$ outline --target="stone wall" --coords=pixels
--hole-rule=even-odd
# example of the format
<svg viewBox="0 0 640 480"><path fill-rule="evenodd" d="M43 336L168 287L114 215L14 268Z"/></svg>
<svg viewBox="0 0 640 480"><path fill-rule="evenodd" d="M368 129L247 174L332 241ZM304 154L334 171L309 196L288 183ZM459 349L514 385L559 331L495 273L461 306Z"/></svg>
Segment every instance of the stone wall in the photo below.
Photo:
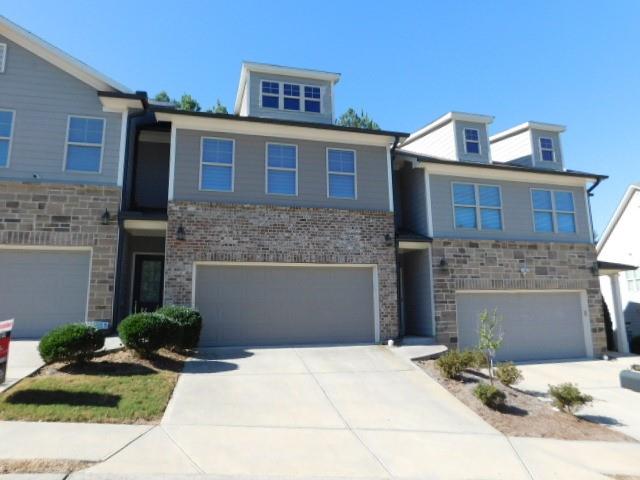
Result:
<svg viewBox="0 0 640 480"><path fill-rule="evenodd" d="M457 345L457 330L455 292L459 290L509 290L522 289L531 290L564 289L585 290L587 293L594 350L594 354L598 355L606 350L606 338L598 276L593 274L592 267L596 261L595 248L589 244L542 243L481 240L434 239L432 247L434 271L434 292L436 335L438 341L453 347ZM441 259L446 259L447 268L440 268ZM522 273L524 266L529 272Z"/></svg>
<svg viewBox="0 0 640 480"><path fill-rule="evenodd" d="M380 339L384 340L398 336L396 284L396 269L394 247L386 244L385 235L394 236L393 212L333 209L197 203L193 202L175 202L169 204L166 246L164 303L192 304L193 261L221 261L343 264L378 264L379 285ZM176 238L177 228L183 225L187 238L182 242Z"/></svg>
<svg viewBox="0 0 640 480"><path fill-rule="evenodd" d="M89 298L88 320L112 321L113 299L118 232L117 215L121 194L120 187L60 184L45 184L10 182L0 182L0 245L17 245L47 247L92 247L91 276ZM113 215L109 225L101 225L101 217L106 208Z"/></svg>

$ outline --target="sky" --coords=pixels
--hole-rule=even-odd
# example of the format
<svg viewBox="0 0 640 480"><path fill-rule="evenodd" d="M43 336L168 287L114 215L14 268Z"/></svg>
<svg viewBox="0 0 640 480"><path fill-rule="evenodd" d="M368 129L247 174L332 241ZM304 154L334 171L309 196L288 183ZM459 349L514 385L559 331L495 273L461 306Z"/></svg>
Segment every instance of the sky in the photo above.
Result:
<svg viewBox="0 0 640 480"><path fill-rule="evenodd" d="M640 140L637 116L640 109L640 1L480 1L476 0L401 2L326 0L322 2L288 1L126 0L0 0L1 14L128 87L153 94L165 89L173 98L189 92L207 109L218 99L232 111L242 60L247 60L342 73L336 92L335 106L337 115L350 107L367 111L384 129L412 132L450 110L494 115L491 134L530 120L567 125L562 142L566 168L610 175L596 190L592 202L594 228L601 234L629 183L640 181L640 156L633 145Z"/></svg>

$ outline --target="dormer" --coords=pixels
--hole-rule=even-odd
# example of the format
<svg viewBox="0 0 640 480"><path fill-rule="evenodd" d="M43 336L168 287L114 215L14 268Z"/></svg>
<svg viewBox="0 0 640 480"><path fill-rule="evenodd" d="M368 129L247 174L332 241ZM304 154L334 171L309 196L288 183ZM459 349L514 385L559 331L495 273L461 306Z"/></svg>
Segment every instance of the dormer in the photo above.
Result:
<svg viewBox="0 0 640 480"><path fill-rule="evenodd" d="M425 155L447 160L467 162L490 163L491 159L488 136L488 125L493 122L493 116L456 112L449 112L411 135L402 145L402 149Z"/></svg>
<svg viewBox="0 0 640 480"><path fill-rule="evenodd" d="M273 65L249 62L243 62L235 105L234 113L243 116L251 116L284 120L301 121L332 124L334 118L333 103L334 86L341 79L339 74L314 70L293 68Z"/></svg>
<svg viewBox="0 0 640 480"><path fill-rule="evenodd" d="M490 138L492 161L499 163L509 163L522 166L555 170L563 170L563 160L560 139L560 134L566 130L565 126L536 122L527 122L494 135Z"/></svg>

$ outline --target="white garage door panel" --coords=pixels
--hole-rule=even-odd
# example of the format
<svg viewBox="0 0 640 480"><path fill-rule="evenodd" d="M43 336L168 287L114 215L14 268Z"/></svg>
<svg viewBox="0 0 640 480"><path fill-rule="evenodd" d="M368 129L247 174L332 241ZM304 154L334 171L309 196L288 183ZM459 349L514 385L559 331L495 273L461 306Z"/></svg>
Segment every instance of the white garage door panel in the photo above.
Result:
<svg viewBox="0 0 640 480"><path fill-rule="evenodd" d="M204 322L201 340L202 345L265 345L319 343L372 342L376 339L373 302L373 273L370 267L312 267L300 266L198 265L196 273L195 305L202 313Z"/></svg>
<svg viewBox="0 0 640 480"><path fill-rule="evenodd" d="M497 355L499 360L538 360L583 357L587 355L580 292L530 292L516 293L492 292L490 293L458 293L456 297L459 338L460 348L471 348L476 346L478 341L479 314L486 308L489 312L496 308L498 315L502 316L503 345Z"/></svg>
<svg viewBox="0 0 640 480"><path fill-rule="evenodd" d="M16 318L12 336L18 338L37 338L52 328L61 324L85 321L87 301L90 261L90 251L34 250L8 250L0 250L0 319Z"/></svg>

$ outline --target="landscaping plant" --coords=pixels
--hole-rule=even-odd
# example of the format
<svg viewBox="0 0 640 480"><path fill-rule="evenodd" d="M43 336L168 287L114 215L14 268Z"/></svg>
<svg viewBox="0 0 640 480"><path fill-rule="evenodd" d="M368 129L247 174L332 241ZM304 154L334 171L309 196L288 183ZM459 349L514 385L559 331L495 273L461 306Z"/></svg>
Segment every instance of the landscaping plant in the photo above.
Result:
<svg viewBox="0 0 640 480"><path fill-rule="evenodd" d="M549 392L548 392L552 399L552 404L559 409L568 413L574 414L585 405L591 403L593 399L593 397L587 394L582 393L575 384L569 383L563 383L556 386L549 385Z"/></svg>
<svg viewBox="0 0 640 480"><path fill-rule="evenodd" d="M202 325L202 316L197 310L183 306L169 305L161 308L156 311L157 314L164 316L168 318L175 323L177 327L174 332L175 336L173 339L170 339L170 347L180 350L190 350L196 348L199 342Z"/></svg>
<svg viewBox="0 0 640 480"><path fill-rule="evenodd" d="M46 363L63 362L78 363L86 361L92 358L98 350L102 349L104 345L104 337L102 333L94 327L83 324L68 324L55 328L41 338L38 346L38 350L42 360Z"/></svg>
<svg viewBox="0 0 640 480"><path fill-rule="evenodd" d="M509 387L521 381L523 377L521 370L517 368L513 362L502 362L497 365L495 372L497 379L504 385Z"/></svg>
<svg viewBox="0 0 640 480"><path fill-rule="evenodd" d="M480 383L473 390L474 395L486 406L495 410L505 406L506 397L505 393L493 385L484 383Z"/></svg>
<svg viewBox="0 0 640 480"><path fill-rule="evenodd" d="M143 312L130 315L121 322L118 327L118 333L124 345L128 348L133 350L143 357L147 357L161 348L171 345L173 337L177 334L176 330L177 328L176 323L164 316L156 313Z"/></svg>
<svg viewBox="0 0 640 480"><path fill-rule="evenodd" d="M479 339L478 348L485 356L489 374L490 381L493 386L494 379L494 362L496 353L502 344L503 338L503 334L501 329L502 317L497 315L495 308L491 315L486 309L479 316L480 325L479 326Z"/></svg>
<svg viewBox="0 0 640 480"><path fill-rule="evenodd" d="M456 350L450 350L436 359L436 366L445 377L451 379L458 379L460 375L468 366L468 358L465 358L464 354Z"/></svg>

